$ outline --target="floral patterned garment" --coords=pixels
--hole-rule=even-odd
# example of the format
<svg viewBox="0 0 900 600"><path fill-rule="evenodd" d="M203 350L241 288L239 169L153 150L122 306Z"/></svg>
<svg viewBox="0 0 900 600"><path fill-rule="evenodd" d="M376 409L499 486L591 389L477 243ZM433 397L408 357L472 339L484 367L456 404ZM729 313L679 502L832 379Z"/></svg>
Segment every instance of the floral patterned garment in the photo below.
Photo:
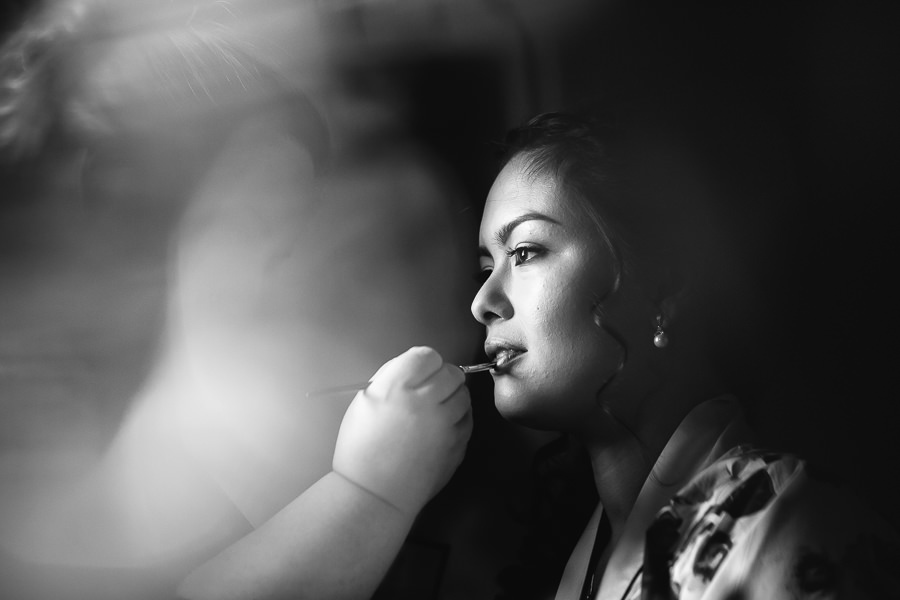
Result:
<svg viewBox="0 0 900 600"><path fill-rule="evenodd" d="M852 494L813 473L808 464L794 456L738 446L704 469L659 512L646 537L643 563L624 597L628 600L828 600L840 598L900 598L900 545L896 531Z"/></svg>

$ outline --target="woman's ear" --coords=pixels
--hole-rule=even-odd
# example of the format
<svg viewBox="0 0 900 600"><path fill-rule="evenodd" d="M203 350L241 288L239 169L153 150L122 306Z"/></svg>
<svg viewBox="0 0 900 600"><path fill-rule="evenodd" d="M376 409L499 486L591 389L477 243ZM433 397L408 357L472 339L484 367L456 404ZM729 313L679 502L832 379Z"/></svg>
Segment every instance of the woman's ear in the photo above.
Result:
<svg viewBox="0 0 900 600"><path fill-rule="evenodd" d="M691 287L687 278L684 273L669 269L660 279L656 294L655 302L662 317L663 326L670 325L677 317L679 310L689 299Z"/></svg>

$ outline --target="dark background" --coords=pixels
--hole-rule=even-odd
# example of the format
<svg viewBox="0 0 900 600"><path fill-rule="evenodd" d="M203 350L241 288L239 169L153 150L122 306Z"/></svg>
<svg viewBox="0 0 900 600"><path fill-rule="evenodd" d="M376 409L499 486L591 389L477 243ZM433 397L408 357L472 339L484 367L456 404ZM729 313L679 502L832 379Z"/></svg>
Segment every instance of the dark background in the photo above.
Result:
<svg viewBox="0 0 900 600"><path fill-rule="evenodd" d="M476 203L490 184L492 147L484 141L501 137L504 129L537 112L562 108L592 111L621 122L659 127L706 160L730 227L750 269L758 302L747 323L734 323L732 351L742 359L732 374L732 387L747 406L764 445L799 452L856 490L897 527L896 496L892 490L898 456L894 334L897 263L894 205L900 196L895 172L898 133L898 44L895 10L885 3L799 2L774 6L637 2L603 3L556 40L554 90L544 89L538 41L523 33L522 60L530 77L519 99L526 107L510 108L496 74L504 65L467 56L442 56L420 62L398 61L415 101L415 126L420 135L446 156L469 185ZM513 459L516 449L533 450L530 441L511 436L492 414L481 414L467 464L443 497L464 498L480 485L506 499L511 494L496 490L519 481L486 466L526 470L529 464ZM473 384L477 414L490 412L477 399L490 394L490 385L480 380Z"/></svg>
<svg viewBox="0 0 900 600"><path fill-rule="evenodd" d="M886 4L812 2L763 7L757 5L623 2L604 4L561 39L557 48L558 86L552 94L542 89L535 47L522 52L534 78L526 95L529 114L561 107L596 112L624 123L650 124L669 132L706 160L737 243L750 266L759 303L747 323L734 323L733 351L743 359L732 374L733 389L746 404L764 445L799 452L861 494L897 527L894 481L898 456L896 374L894 340L897 230L893 206L900 197L896 175L898 133L898 42L894 10ZM410 86L418 101L417 130L457 166L474 191L490 186L490 150L482 141L503 135L498 123L509 126L527 116L505 107L490 62L479 64L449 57L410 66ZM484 475L483 457L499 453L491 442L516 444L502 437L503 426L484 415L478 426L470 455L468 479L486 486L510 486L509 477ZM446 495L472 493L459 482ZM476 408L478 394L490 394L489 385L475 386ZM500 464L527 469L506 455Z"/></svg>
<svg viewBox="0 0 900 600"><path fill-rule="evenodd" d="M894 297L896 225L892 213L899 192L895 172L898 132L898 44L894 11L885 3L800 2L776 7L619 2L602 4L559 39L557 49L558 89L544 90L536 58L541 49L524 35L523 61L530 73L525 115L510 110L496 84L498 64L450 55L411 64L402 61L416 109L414 124L420 135L445 155L469 184L475 202L490 185L492 148L484 140L499 139L503 129L530 114L559 107L595 111L624 123L651 124L671 133L707 161L738 244L751 266L757 292L762 298L752 332L735 323L734 350L746 352L746 368L735 373L734 389L756 409L757 425L774 446L792 448L821 460L860 484L886 511L894 504L885 495L884 481L892 477L897 450L895 436Z"/></svg>

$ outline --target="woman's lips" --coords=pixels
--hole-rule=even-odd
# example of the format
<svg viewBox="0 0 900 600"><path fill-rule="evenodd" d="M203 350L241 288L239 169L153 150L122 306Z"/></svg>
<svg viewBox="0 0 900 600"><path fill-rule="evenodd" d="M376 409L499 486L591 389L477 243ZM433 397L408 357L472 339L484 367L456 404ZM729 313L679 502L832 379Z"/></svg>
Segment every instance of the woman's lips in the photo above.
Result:
<svg viewBox="0 0 900 600"><path fill-rule="evenodd" d="M506 370L506 369L510 363L526 352L525 350L521 349L506 347L497 348L493 355L493 359L497 362L496 366L492 369L493 372Z"/></svg>

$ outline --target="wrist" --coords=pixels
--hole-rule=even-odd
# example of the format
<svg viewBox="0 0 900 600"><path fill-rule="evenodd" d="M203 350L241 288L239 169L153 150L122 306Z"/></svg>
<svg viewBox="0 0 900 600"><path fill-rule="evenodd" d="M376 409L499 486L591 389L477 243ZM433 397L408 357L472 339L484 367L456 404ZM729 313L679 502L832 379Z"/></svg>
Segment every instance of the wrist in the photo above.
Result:
<svg viewBox="0 0 900 600"><path fill-rule="evenodd" d="M390 499L384 494L378 492L352 476L344 473L338 469L333 467L332 472L337 477L348 485L360 491L367 496L390 508L390 509L406 518L414 518L418 513L421 508L409 507L404 507L399 503Z"/></svg>

